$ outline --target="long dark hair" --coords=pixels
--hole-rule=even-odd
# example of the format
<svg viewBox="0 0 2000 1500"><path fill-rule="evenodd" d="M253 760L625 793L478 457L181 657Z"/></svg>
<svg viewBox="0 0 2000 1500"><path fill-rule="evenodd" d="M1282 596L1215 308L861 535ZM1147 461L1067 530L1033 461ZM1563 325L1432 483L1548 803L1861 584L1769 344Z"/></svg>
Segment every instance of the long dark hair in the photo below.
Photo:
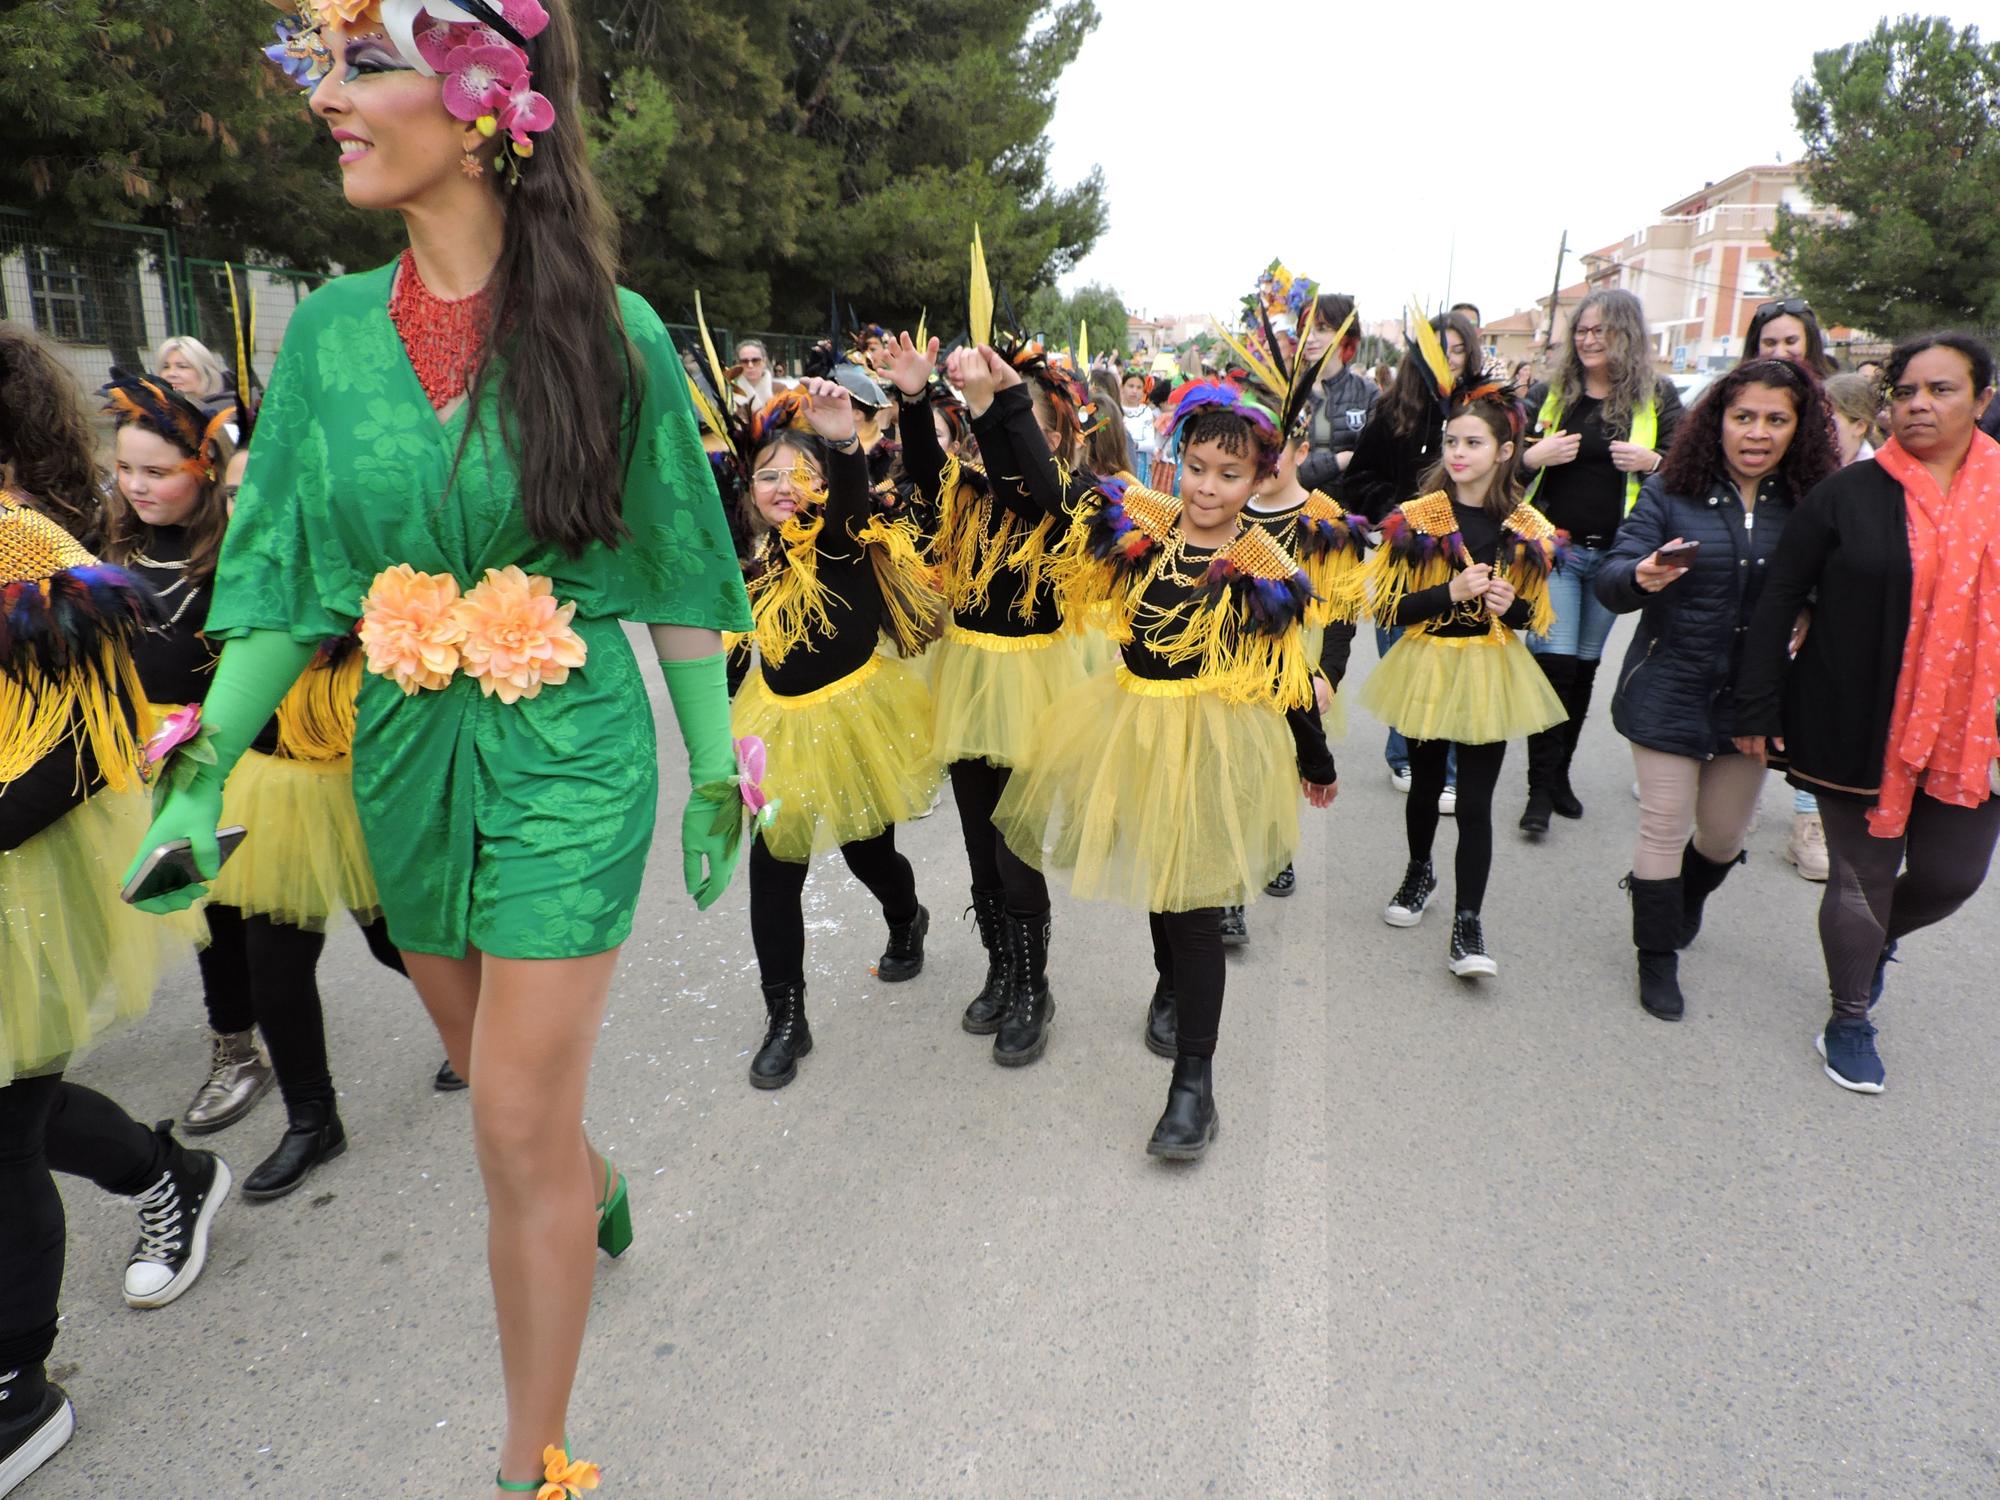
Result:
<svg viewBox="0 0 2000 1500"><path fill-rule="evenodd" d="M86 546L96 546L102 524L102 498L93 427L74 379L42 338L20 325L0 321L0 486L17 491Z"/></svg>
<svg viewBox="0 0 2000 1500"><path fill-rule="evenodd" d="M629 533L621 516L625 475L635 436L645 371L620 319L616 290L616 222L594 179L578 107L579 56L568 0L544 0L550 23L531 45L535 86L554 106L554 124L536 135L534 155L522 163L518 183L500 191L505 212L501 253L490 282L495 321L488 342L505 361L496 376L494 360L483 361L467 398L476 405L489 379L497 379L502 437L518 471L522 508L530 535L576 555L593 540L613 547Z"/></svg>
<svg viewBox="0 0 2000 1500"><path fill-rule="evenodd" d="M1798 500L1841 466L1830 405L1822 384L1810 370L1788 359L1774 357L1743 361L1710 386L1680 424L1660 471L1661 484L1668 494L1698 499L1728 476L1721 441L1724 418L1736 395L1750 384L1759 384L1788 393L1796 419L1792 440L1776 471L1792 500Z"/></svg>
<svg viewBox="0 0 2000 1500"><path fill-rule="evenodd" d="M1435 428L1439 424L1436 393L1420 356L1406 349L1393 382L1379 405L1380 414L1397 437L1406 439ZM1465 352L1466 368L1457 378L1461 384L1478 376L1478 334L1467 319L1454 313L1433 318L1430 323L1442 346L1448 347L1447 331L1458 334Z"/></svg>
<svg viewBox="0 0 2000 1500"><path fill-rule="evenodd" d="M1835 364L1826 354L1823 332L1815 314L1803 299L1792 298L1766 302L1757 308L1748 327L1739 359L1742 363L1760 358L1761 335L1767 326L1780 318L1789 316L1800 320L1805 332L1805 360L1812 372L1823 379L1835 371Z"/></svg>

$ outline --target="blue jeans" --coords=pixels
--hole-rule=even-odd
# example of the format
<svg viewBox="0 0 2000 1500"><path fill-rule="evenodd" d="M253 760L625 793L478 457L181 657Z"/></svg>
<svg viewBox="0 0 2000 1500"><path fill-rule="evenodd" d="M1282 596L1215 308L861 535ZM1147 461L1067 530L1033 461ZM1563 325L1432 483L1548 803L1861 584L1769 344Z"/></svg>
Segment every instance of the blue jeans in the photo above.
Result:
<svg viewBox="0 0 2000 1500"><path fill-rule="evenodd" d="M1527 639L1532 652L1576 657L1583 662L1598 662L1617 616L1598 601L1590 585L1608 551L1572 545L1563 564L1549 577L1549 595L1556 619L1547 635Z"/></svg>
<svg viewBox="0 0 2000 1500"><path fill-rule="evenodd" d="M1816 795L1802 789L1794 788L1794 815L1818 814L1819 804Z"/></svg>
<svg viewBox="0 0 2000 1500"><path fill-rule="evenodd" d="M1385 748L1385 760L1392 769L1400 772L1407 771L1410 765L1409 746L1403 735L1391 727L1388 732ZM1379 657L1384 656L1403 634L1402 627L1378 627L1374 630ZM1457 779L1457 761L1456 748L1454 745L1447 756L1447 784L1455 787Z"/></svg>

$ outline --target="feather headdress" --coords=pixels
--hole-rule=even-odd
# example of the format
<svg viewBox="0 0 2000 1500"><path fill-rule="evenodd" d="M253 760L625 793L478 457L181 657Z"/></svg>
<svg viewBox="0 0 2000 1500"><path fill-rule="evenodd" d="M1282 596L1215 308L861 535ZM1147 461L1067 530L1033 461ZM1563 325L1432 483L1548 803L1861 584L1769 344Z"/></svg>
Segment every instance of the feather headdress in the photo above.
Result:
<svg viewBox="0 0 2000 1500"><path fill-rule="evenodd" d="M256 349L257 313L254 283L246 272L246 298L239 298L234 269L225 267L228 281L235 352L233 392L237 409L237 448L248 447L254 427L258 408L256 398L254 360Z"/></svg>
<svg viewBox="0 0 2000 1500"><path fill-rule="evenodd" d="M187 456L187 467L212 483L223 461L228 424L235 411L228 406L210 416L165 383L143 376L118 379L104 387L105 409L121 427L137 422L180 448Z"/></svg>
<svg viewBox="0 0 2000 1500"><path fill-rule="evenodd" d="M1281 430L1273 413L1248 392L1221 381L1202 379L1185 382L1168 395L1169 458L1178 463L1188 423L1204 412L1226 410L1242 418L1250 428L1258 451L1259 473L1268 474L1276 469L1282 443Z"/></svg>
<svg viewBox="0 0 2000 1500"><path fill-rule="evenodd" d="M1240 340L1213 318L1217 331L1242 361L1260 397L1278 415L1280 431L1289 439L1297 436L1305 419L1318 378L1325 364L1346 338L1355 318L1352 312L1317 357L1308 359L1304 350L1317 328L1317 297L1303 303L1296 322L1297 336L1288 349L1271 317L1268 302L1255 296L1246 299L1246 318L1254 320L1247 339ZM1293 278L1290 285L1315 286L1301 278Z"/></svg>
<svg viewBox="0 0 2000 1500"><path fill-rule="evenodd" d="M1074 369L1055 364L1043 343L1014 328L1010 307L1004 324L995 321L995 293L989 276L981 233L975 224L970 256L969 327L971 344L988 344L1006 361L1045 392L1065 425L1073 425L1079 439L1094 430L1109 414L1099 412L1092 401L1089 388Z"/></svg>
<svg viewBox="0 0 2000 1500"><path fill-rule="evenodd" d="M1446 352L1431 321L1423 315L1420 305L1413 301L1409 312L1410 332L1408 338L1408 356L1419 361L1418 369L1427 375L1440 411L1448 415L1452 408L1451 399L1455 384Z"/></svg>

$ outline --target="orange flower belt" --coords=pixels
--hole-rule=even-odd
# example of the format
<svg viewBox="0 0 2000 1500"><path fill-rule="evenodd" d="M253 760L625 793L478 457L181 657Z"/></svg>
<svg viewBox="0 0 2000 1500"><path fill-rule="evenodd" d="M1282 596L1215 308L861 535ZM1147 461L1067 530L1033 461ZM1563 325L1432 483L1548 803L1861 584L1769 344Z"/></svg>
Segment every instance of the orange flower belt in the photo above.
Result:
<svg viewBox="0 0 2000 1500"><path fill-rule="evenodd" d="M376 575L363 602L359 636L370 672L393 680L406 695L445 688L459 670L476 680L485 696L498 696L505 704L536 697L544 685L564 683L570 670L585 665L588 646L571 627L575 602L557 604L550 579L511 567L487 570L482 581L462 596L454 576L426 574L401 563Z"/></svg>

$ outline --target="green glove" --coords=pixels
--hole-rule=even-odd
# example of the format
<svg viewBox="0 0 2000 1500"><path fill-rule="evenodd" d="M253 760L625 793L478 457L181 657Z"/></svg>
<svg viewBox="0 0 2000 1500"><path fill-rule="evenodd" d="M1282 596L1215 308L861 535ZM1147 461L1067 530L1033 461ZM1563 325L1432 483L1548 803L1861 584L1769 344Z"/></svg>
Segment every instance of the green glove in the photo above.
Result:
<svg viewBox="0 0 2000 1500"><path fill-rule="evenodd" d="M156 798L155 815L140 850L123 877L128 883L146 856L162 845L184 837L189 840L197 872L210 881L219 872L220 859L216 836L222 809L222 790L228 774L271 717L284 695L311 662L316 647L296 642L284 631L258 630L226 644L202 706L202 722L214 760L180 766L168 761L163 792ZM139 908L159 915L187 908L207 892L205 885L193 885L138 903Z"/></svg>
<svg viewBox="0 0 2000 1500"><path fill-rule="evenodd" d="M725 653L697 659L660 661L677 721L689 758L691 783L696 788L730 779L737 772L731 728ZM700 910L707 910L727 888L741 850L717 830L718 804L699 792L691 796L682 814L681 835L686 886Z"/></svg>

